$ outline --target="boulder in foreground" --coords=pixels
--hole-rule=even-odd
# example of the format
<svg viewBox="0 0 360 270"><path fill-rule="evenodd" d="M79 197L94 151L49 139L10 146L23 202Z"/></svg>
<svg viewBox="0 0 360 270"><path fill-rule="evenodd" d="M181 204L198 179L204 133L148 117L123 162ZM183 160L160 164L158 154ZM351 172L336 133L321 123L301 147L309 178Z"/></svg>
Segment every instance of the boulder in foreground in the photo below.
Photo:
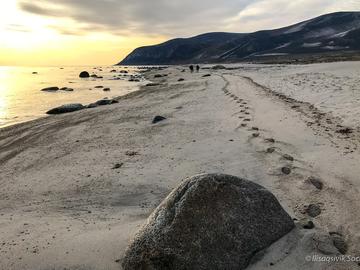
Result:
<svg viewBox="0 0 360 270"><path fill-rule="evenodd" d="M238 270L245 269L256 252L260 251L291 231L294 226L293 220L283 209L273 194L261 186L252 182L232 176L217 174L204 174L185 179L176 189L174 189L168 196L155 210L127 249L122 263L124 270L161 269L183 270L188 269L215 269Z"/></svg>
<svg viewBox="0 0 360 270"><path fill-rule="evenodd" d="M86 108L81 104L76 103L74 104L69 104L63 105L59 107L54 108L48 111L47 114L61 114L68 113L80 110Z"/></svg>

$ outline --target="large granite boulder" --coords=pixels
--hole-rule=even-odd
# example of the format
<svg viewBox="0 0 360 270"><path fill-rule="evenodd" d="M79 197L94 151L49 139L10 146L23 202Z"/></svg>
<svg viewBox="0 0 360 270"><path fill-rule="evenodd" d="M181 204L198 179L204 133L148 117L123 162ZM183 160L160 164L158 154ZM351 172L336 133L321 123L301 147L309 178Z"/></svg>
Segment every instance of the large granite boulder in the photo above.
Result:
<svg viewBox="0 0 360 270"><path fill-rule="evenodd" d="M146 223L138 233L126 251L122 264L124 270L158 270L169 269L173 270L210 269L238 270L245 269L255 253L267 247L293 229L294 225L292 218L285 212L273 194L258 184L233 176L217 174L204 174L187 178L175 189L168 196L154 211L148 219Z"/></svg>
<svg viewBox="0 0 360 270"><path fill-rule="evenodd" d="M72 104L66 104L52 109L48 111L47 110L47 114L61 114L68 113L84 109L85 108L87 108L81 104L76 103Z"/></svg>

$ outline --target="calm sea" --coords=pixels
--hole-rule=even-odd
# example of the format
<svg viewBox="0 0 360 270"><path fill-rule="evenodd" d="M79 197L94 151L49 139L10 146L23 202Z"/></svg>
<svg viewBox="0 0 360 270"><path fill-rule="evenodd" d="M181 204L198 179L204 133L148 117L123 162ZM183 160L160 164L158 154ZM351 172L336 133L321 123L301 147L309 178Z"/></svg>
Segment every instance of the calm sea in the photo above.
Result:
<svg viewBox="0 0 360 270"><path fill-rule="evenodd" d="M87 104L106 97L109 98L120 96L139 89L140 85L147 83L143 80L136 82L129 82L130 76L138 74L138 69L129 67L62 67L3 67L0 67L0 127L4 127L10 125L35 119L44 116L49 109L68 103L78 103ZM45 92L40 90L51 86L72 88L75 91L69 92L65 91ZM79 78L79 73L85 70L92 74L104 77L83 79ZM112 89L108 92L104 92L102 88L94 88L97 86L103 86ZM119 72L125 69L129 74L123 74ZM110 71L116 70L115 73Z"/></svg>

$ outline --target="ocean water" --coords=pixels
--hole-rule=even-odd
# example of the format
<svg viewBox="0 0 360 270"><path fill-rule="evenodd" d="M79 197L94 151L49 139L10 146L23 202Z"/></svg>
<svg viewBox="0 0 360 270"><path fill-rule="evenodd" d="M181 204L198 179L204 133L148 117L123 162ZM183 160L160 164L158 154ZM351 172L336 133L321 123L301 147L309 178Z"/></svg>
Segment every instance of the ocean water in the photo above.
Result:
<svg viewBox="0 0 360 270"><path fill-rule="evenodd" d="M139 82L129 82L130 76L139 74L139 69L136 67L115 67L111 66L103 67L10 67L0 66L0 127L6 126L35 119L46 115L46 111L52 108L69 103L79 103L86 104L91 103L103 98L111 98L127 94L127 93L138 90L141 85L146 83L144 79ZM75 89L71 92L65 91L47 92L41 91L42 88L56 86L60 88L65 87ZM83 79L79 78L79 73L85 70L92 74L96 74L103 77L102 79L96 78L89 78ZM97 86L103 86L112 89L108 92L104 92L102 88L94 88ZM121 74L120 70L126 70L129 74ZM110 72L115 69L117 72Z"/></svg>

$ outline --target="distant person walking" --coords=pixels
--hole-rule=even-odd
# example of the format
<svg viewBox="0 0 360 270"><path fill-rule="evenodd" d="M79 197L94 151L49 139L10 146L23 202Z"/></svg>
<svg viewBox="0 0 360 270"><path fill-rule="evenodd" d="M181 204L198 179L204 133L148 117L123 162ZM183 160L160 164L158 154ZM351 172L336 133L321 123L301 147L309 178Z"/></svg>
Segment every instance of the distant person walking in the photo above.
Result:
<svg viewBox="0 0 360 270"><path fill-rule="evenodd" d="M189 68L192 73L194 70L194 66L192 65L190 65Z"/></svg>
<svg viewBox="0 0 360 270"><path fill-rule="evenodd" d="M196 67L196 71L199 72L200 68L200 66L198 64Z"/></svg>

